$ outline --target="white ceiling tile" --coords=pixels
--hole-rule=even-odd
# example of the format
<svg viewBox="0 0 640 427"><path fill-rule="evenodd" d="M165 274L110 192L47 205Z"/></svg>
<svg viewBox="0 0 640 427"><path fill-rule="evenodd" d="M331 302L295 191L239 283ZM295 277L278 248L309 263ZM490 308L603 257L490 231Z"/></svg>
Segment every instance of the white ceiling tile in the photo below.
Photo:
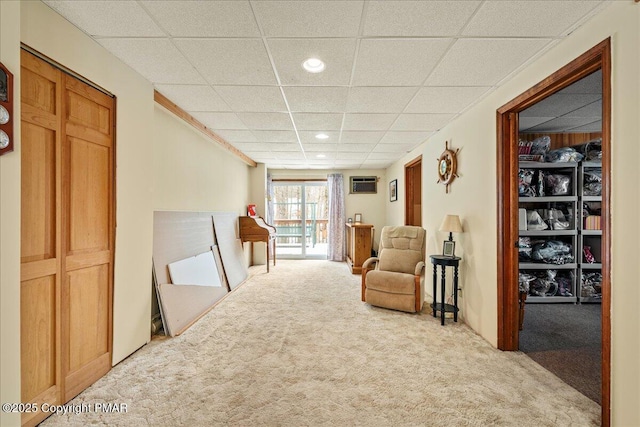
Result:
<svg viewBox="0 0 640 427"><path fill-rule="evenodd" d="M346 144L355 144L364 143L369 144L373 143L374 144L378 142L384 136L384 132L355 131L354 131L343 131L341 138L341 143Z"/></svg>
<svg viewBox="0 0 640 427"><path fill-rule="evenodd" d="M558 117L534 127L527 129L528 132L564 132L571 129L584 126L595 121L593 118L574 117Z"/></svg>
<svg viewBox="0 0 640 427"><path fill-rule="evenodd" d="M421 85L445 52L448 46L452 43L452 39L363 39L360 44L355 68L353 84L357 86L414 86Z"/></svg>
<svg viewBox="0 0 640 427"><path fill-rule="evenodd" d="M136 2L106 1L79 1L48 1L44 2L70 22L90 35L98 37L103 36L128 37L161 37L166 35L162 29L150 18L142 7Z"/></svg>
<svg viewBox="0 0 640 427"><path fill-rule="evenodd" d="M602 118L602 100L598 100L598 101L588 104L583 107L577 109L565 114L565 117L594 117L598 119Z"/></svg>
<svg viewBox="0 0 640 427"><path fill-rule="evenodd" d="M246 142L257 142L256 138L251 131L245 130L226 130L220 129L222 130L216 130L216 134L235 145L235 143Z"/></svg>
<svg viewBox="0 0 640 427"><path fill-rule="evenodd" d="M293 117L297 130L316 130L321 131L340 130L342 125L343 114L319 113L294 113Z"/></svg>
<svg viewBox="0 0 640 427"><path fill-rule="evenodd" d="M299 160L305 160L305 156L303 152L299 150L297 151L281 151L274 153L276 157L276 159L281 160L286 160L290 159Z"/></svg>
<svg viewBox="0 0 640 427"><path fill-rule="evenodd" d="M582 1L572 1L534 0L518 1L490 0L484 2L462 33L468 36L480 36L491 37L495 36L508 37L552 37L561 35L577 21L583 17L600 4L602 0Z"/></svg>
<svg viewBox="0 0 640 427"><path fill-rule="evenodd" d="M411 132L391 131L386 133L380 141L381 144L418 144L424 142L427 138L433 134L433 132Z"/></svg>
<svg viewBox="0 0 640 427"><path fill-rule="evenodd" d="M151 82L155 84L206 84L204 80L187 60L168 39L97 39L100 44Z"/></svg>
<svg viewBox="0 0 640 427"><path fill-rule="evenodd" d="M346 159L347 160L342 159L339 159L335 161L336 168L337 167L343 169L357 169L361 166L361 161L357 161Z"/></svg>
<svg viewBox="0 0 640 427"><path fill-rule="evenodd" d="M173 39L176 45L199 71L208 82L213 85L273 85L277 84L267 52L261 39Z"/></svg>
<svg viewBox="0 0 640 427"><path fill-rule="evenodd" d="M260 32L254 18L249 2L243 1L156 1L142 1L144 6L155 19L171 36L180 37L260 37Z"/></svg>
<svg viewBox="0 0 640 427"><path fill-rule="evenodd" d="M301 86L308 85L331 86L348 85L350 81L356 44L356 38L352 39L269 39L268 43L281 84L286 85ZM324 71L319 73L308 73L301 64L308 58L316 58L325 62L326 67Z"/></svg>
<svg viewBox="0 0 640 427"><path fill-rule="evenodd" d="M459 39L447 53L428 79L426 84L430 86L491 86L496 84L528 60L551 41L547 39Z"/></svg>
<svg viewBox="0 0 640 427"><path fill-rule="evenodd" d="M384 1L372 1L368 3L364 29L364 36L412 36L437 37L457 35L479 5L481 1L407 1L403 0L397 1L382 0Z"/></svg>
<svg viewBox="0 0 640 427"><path fill-rule="evenodd" d="M402 152L393 153L387 152L376 152L374 151L367 156L367 161L380 161L378 160L394 161L398 159L404 155L406 153Z"/></svg>
<svg viewBox="0 0 640 427"><path fill-rule="evenodd" d="M417 87L352 87L349 92L347 107L347 112L372 113L398 113L402 111L413 96L417 92Z"/></svg>
<svg viewBox="0 0 640 427"><path fill-rule="evenodd" d="M306 153L309 162L313 164L320 164L335 160L336 156L337 156L335 152L319 150L314 151Z"/></svg>
<svg viewBox="0 0 640 427"><path fill-rule="evenodd" d="M298 131L298 133L300 140L303 144L324 143L338 143L340 136L340 131L323 131L322 133L328 136L328 139L319 139L315 136L320 133L317 131Z"/></svg>
<svg viewBox="0 0 640 427"><path fill-rule="evenodd" d="M269 142L297 142L296 132L292 131L268 130L254 130L253 133L258 141Z"/></svg>
<svg viewBox="0 0 640 427"><path fill-rule="evenodd" d="M227 103L235 112L286 112L287 110L285 103L280 90L278 87L260 86L215 86L214 89Z"/></svg>
<svg viewBox="0 0 640 427"><path fill-rule="evenodd" d="M548 122L555 117L531 117L519 116L518 120L519 126L519 130L522 131L527 130L542 123Z"/></svg>
<svg viewBox="0 0 640 427"><path fill-rule="evenodd" d="M329 153L336 152L338 144L316 143L312 143L304 144L303 142L303 149L307 152L314 152L312 153L318 152Z"/></svg>
<svg viewBox="0 0 640 427"><path fill-rule="evenodd" d="M225 111L230 110L228 106L210 86L196 85L156 85L157 90L183 109L190 112L215 111Z"/></svg>
<svg viewBox="0 0 640 427"><path fill-rule="evenodd" d="M405 109L405 113L458 113L477 100L484 95L491 87L462 87L464 86L454 87L450 86L448 87L425 87L421 88Z"/></svg>
<svg viewBox="0 0 640 427"><path fill-rule="evenodd" d="M380 143L374 148L373 152L378 153L390 153L403 154L410 151L418 145L416 144L386 144Z"/></svg>
<svg viewBox="0 0 640 427"><path fill-rule="evenodd" d="M259 142L233 142L232 145L244 152L270 152L270 148L267 143Z"/></svg>
<svg viewBox="0 0 640 427"><path fill-rule="evenodd" d="M284 92L290 108L292 112L328 112L330 113L343 112L346 107L347 97L349 89L346 87L284 87Z"/></svg>
<svg viewBox="0 0 640 427"><path fill-rule="evenodd" d="M393 163L393 161L389 160L390 161L370 160L365 160L362 164L363 169L364 168L377 169L385 169Z"/></svg>
<svg viewBox="0 0 640 427"><path fill-rule="evenodd" d="M259 23L267 37L357 37L363 5L363 1L262 1L252 2L252 6Z"/></svg>
<svg viewBox="0 0 640 427"><path fill-rule="evenodd" d="M587 76L577 81L566 87L558 92L560 94L602 94L602 73L600 69Z"/></svg>
<svg viewBox="0 0 640 427"><path fill-rule="evenodd" d="M338 152L336 158L338 160L357 160L362 161L366 158L366 154L359 153L355 152Z"/></svg>
<svg viewBox="0 0 640 427"><path fill-rule="evenodd" d="M582 126L575 128L570 129L571 132L602 132L602 121L598 120Z"/></svg>
<svg viewBox="0 0 640 427"><path fill-rule="evenodd" d="M533 117L556 116L561 116L584 106L597 101L601 98L601 94L563 94L557 93L552 96L548 97L519 113L521 117Z"/></svg>
<svg viewBox="0 0 640 427"><path fill-rule="evenodd" d="M350 113L345 115L343 130L381 131L385 131L390 127L397 117L397 114L382 114Z"/></svg>
<svg viewBox="0 0 640 427"><path fill-rule="evenodd" d="M285 142L270 142L268 143L264 143L267 148L271 151L275 153L282 151L287 151L291 152L298 151L301 149L299 144L295 143Z"/></svg>
<svg viewBox="0 0 640 427"><path fill-rule="evenodd" d="M373 150L376 144L374 143L342 143L338 145L337 150L339 152L354 152L367 153Z"/></svg>
<svg viewBox="0 0 640 427"><path fill-rule="evenodd" d="M267 160L275 159L276 157L272 152L268 151L242 151L256 161L259 162L263 162Z"/></svg>
<svg viewBox="0 0 640 427"><path fill-rule="evenodd" d="M242 130L247 129L246 125L241 121L235 113L221 112L190 112L191 115L206 126L212 129L233 129Z"/></svg>
<svg viewBox="0 0 640 427"><path fill-rule="evenodd" d="M293 130L293 126L290 117L288 113L282 113L265 112L261 113L237 113L238 117L251 129L262 130Z"/></svg>
<svg viewBox="0 0 640 427"><path fill-rule="evenodd" d="M436 131L443 127L456 116L453 114L400 114L390 130L397 131Z"/></svg>

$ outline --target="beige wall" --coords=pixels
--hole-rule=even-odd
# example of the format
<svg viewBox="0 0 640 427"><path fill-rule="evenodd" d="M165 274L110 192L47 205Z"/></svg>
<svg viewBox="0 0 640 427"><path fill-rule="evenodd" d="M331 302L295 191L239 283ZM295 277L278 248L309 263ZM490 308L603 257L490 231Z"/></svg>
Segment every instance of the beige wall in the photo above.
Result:
<svg viewBox="0 0 640 427"><path fill-rule="evenodd" d="M623 426L640 425L640 408L637 403L640 398L640 314L637 308L640 304L638 249L640 227L637 216L640 206L639 139L640 99L640 6L630 0L615 2L599 15L531 64L417 149L403 158L387 170L387 176L402 178L402 165L422 153L425 160L423 167L423 224L432 238L428 239L429 251L439 251L444 235L437 231L444 214L460 214L465 232L457 236L456 253L463 257L460 279L463 287L461 303L465 322L491 343L497 345L497 262L496 131L496 110L500 107L578 56L608 37L612 37L612 198L611 202L612 230L612 425ZM436 184L435 160L445 148L445 140L454 148L460 148L458 169L460 176L452 185L449 194L445 193L444 185ZM399 224L403 221L401 207L387 204L388 223ZM399 194L404 193L402 183Z"/></svg>
<svg viewBox="0 0 640 427"><path fill-rule="evenodd" d="M385 171L380 169L374 170L357 169L353 170L310 170L270 169L273 179L326 179L328 174L337 173L343 174L344 183L345 205L346 218L353 217L355 213L361 213L363 218L363 223L374 224L375 232L374 249L377 250L379 241L380 231L386 223L385 201L389 199L388 186ZM377 194L349 194L349 176L377 176L379 179L377 190Z"/></svg>
<svg viewBox="0 0 640 427"><path fill-rule="evenodd" d="M0 331L0 403L11 402L20 402L20 254L18 250L20 243L20 173L20 124L14 120L14 151L0 157ZM14 117L20 117L20 74L20 53L19 49L20 33L20 2L0 1L0 60L14 75ZM19 414L10 414L0 411L0 425L5 426L19 425L20 420Z"/></svg>

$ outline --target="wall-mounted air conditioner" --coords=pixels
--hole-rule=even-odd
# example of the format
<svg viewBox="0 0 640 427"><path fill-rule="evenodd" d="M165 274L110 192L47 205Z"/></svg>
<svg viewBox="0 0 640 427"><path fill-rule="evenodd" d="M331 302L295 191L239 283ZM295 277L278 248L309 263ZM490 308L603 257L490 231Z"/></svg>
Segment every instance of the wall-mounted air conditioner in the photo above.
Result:
<svg viewBox="0 0 640 427"><path fill-rule="evenodd" d="M351 176L350 179L350 194L373 194L377 193L377 176Z"/></svg>

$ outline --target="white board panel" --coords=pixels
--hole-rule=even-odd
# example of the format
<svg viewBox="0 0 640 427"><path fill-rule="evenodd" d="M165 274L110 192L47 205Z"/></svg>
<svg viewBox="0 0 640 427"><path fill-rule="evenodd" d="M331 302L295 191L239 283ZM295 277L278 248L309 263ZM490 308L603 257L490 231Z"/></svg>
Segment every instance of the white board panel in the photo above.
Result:
<svg viewBox="0 0 640 427"><path fill-rule="evenodd" d="M215 260L214 255L212 251L208 251L204 253L168 264L171 280L174 285L196 285L221 287L222 285Z"/></svg>
<svg viewBox="0 0 640 427"><path fill-rule="evenodd" d="M236 225L238 221L238 215L233 213L213 213L213 222L216 241L219 248L225 273L230 289L232 290L242 283L248 276L248 270L245 261L241 241L237 238L236 229Z"/></svg>

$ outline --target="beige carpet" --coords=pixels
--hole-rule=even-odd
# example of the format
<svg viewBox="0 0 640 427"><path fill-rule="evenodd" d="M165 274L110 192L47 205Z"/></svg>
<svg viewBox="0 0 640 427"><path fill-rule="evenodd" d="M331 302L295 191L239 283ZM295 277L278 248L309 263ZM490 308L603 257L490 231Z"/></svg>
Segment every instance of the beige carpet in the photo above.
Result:
<svg viewBox="0 0 640 427"><path fill-rule="evenodd" d="M496 350L462 323L455 324L449 319L444 327L425 310L419 315L374 308L360 301L359 276L350 274L345 264L326 261L278 261L278 265L267 274L264 267L252 267L250 279L180 337L155 340L118 365L109 373L69 404L127 403L127 413L89 413L51 416L43 425L85 426L90 425L127 426L437 426L599 426L600 407L519 352L503 352Z"/></svg>

